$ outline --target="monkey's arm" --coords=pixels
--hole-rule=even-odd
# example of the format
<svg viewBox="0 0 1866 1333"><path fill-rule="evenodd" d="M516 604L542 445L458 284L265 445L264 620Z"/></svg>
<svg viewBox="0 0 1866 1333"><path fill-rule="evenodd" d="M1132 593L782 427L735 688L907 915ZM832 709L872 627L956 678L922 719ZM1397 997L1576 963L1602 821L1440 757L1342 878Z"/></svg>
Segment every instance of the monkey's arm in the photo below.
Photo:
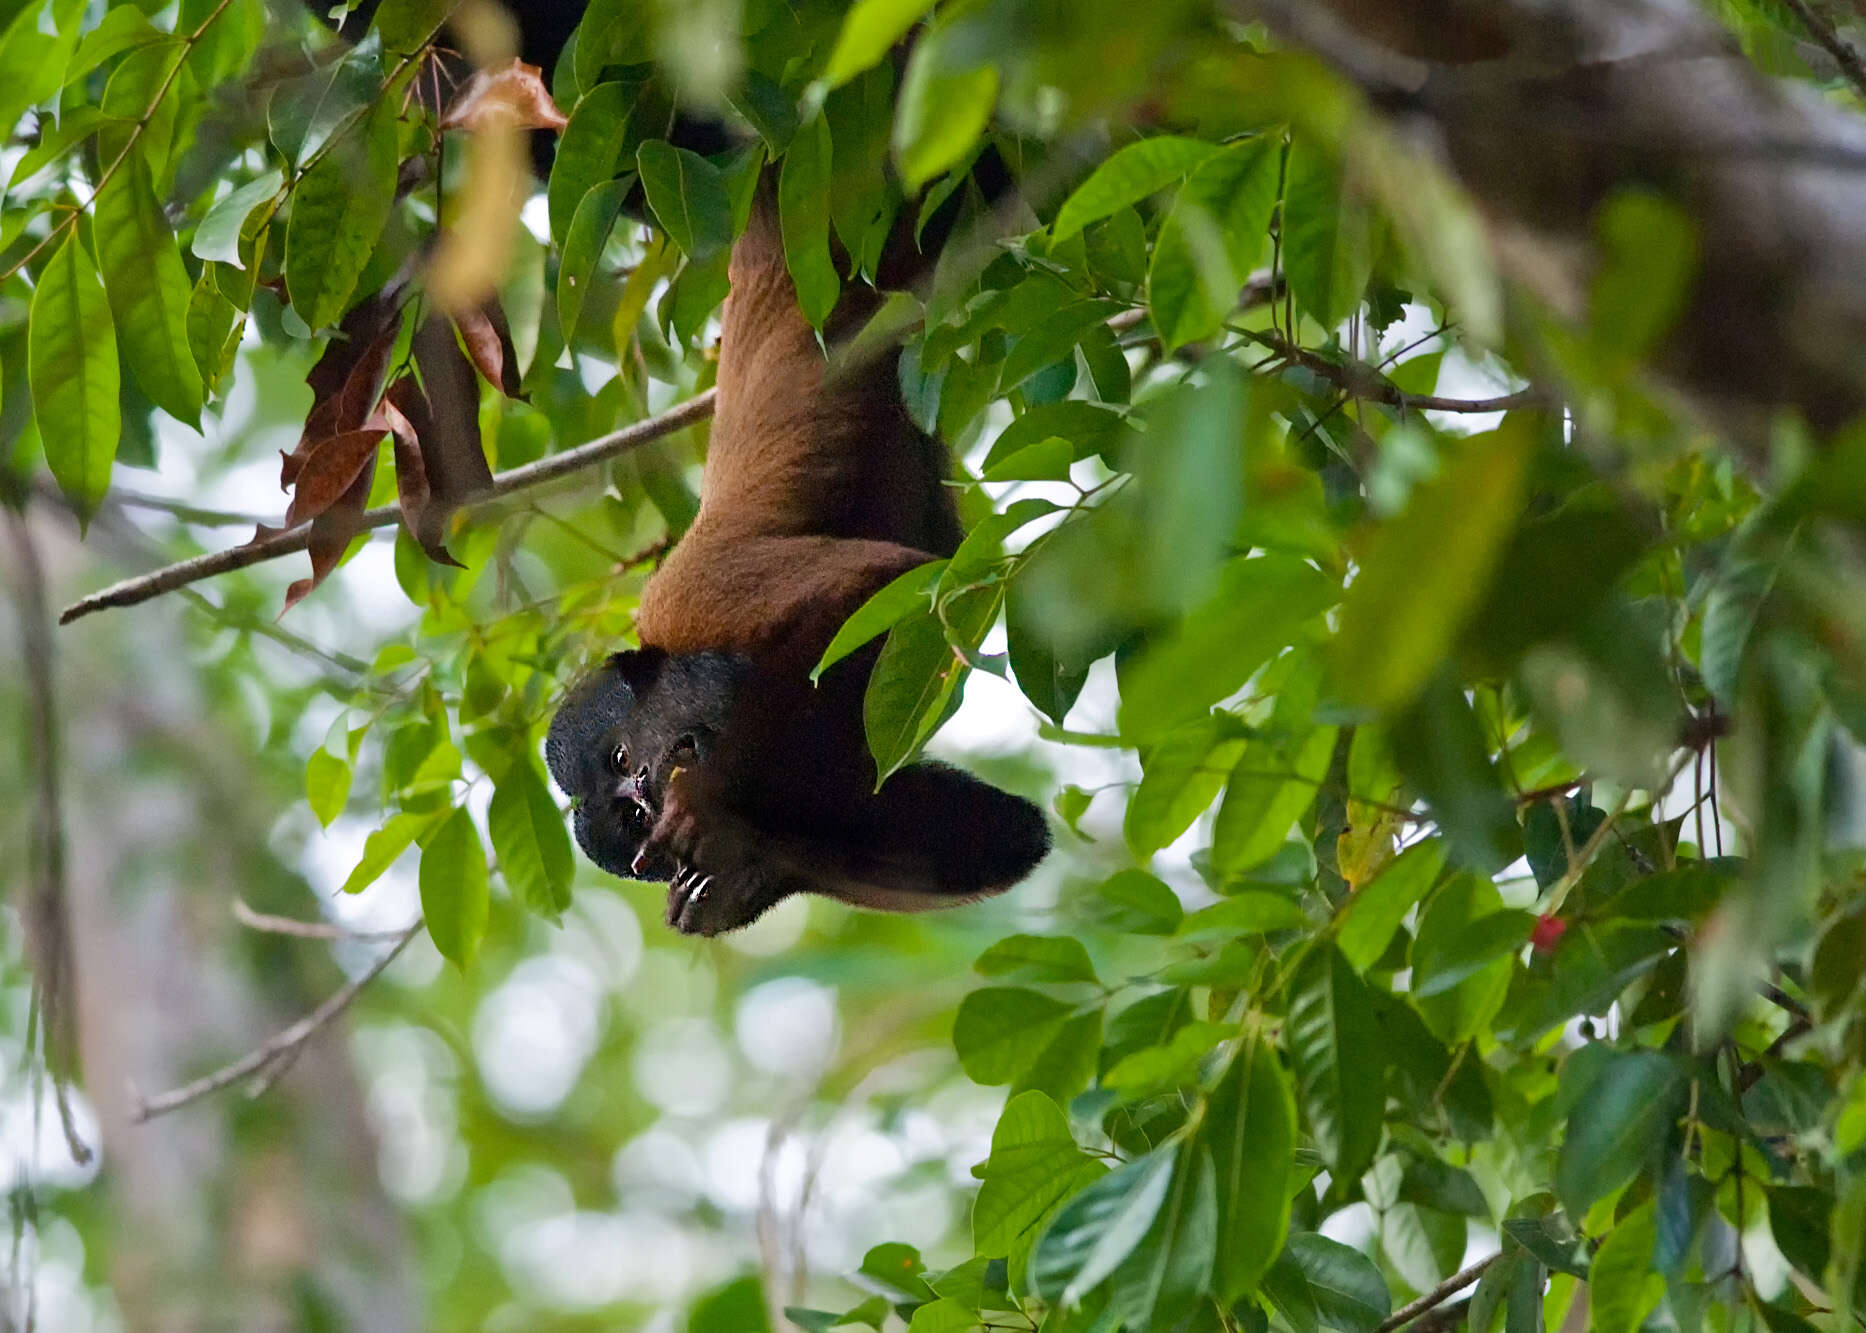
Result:
<svg viewBox="0 0 1866 1333"><path fill-rule="evenodd" d="M1034 805L945 765L926 761L904 769L832 825L798 828L797 811L774 828L732 804L717 775L702 768L678 771L667 783L660 817L643 850L644 857L667 857L683 868L670 887L667 921L682 932L709 935L743 926L791 892L816 892L860 907L897 912L932 911L1010 888L1044 857L1051 841L1043 817Z"/></svg>

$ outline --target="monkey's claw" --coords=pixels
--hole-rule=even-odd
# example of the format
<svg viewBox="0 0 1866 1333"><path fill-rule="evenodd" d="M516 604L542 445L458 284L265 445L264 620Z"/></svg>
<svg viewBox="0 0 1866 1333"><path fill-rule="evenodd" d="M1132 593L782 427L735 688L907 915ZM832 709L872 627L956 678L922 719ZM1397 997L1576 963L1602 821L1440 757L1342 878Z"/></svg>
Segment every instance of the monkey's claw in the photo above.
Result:
<svg viewBox="0 0 1866 1333"><path fill-rule="evenodd" d="M708 935L715 933L716 927L710 928L704 918L708 904L709 891L714 883L714 876L704 874L689 866L682 866L676 872L670 884L667 914L667 924L682 933Z"/></svg>

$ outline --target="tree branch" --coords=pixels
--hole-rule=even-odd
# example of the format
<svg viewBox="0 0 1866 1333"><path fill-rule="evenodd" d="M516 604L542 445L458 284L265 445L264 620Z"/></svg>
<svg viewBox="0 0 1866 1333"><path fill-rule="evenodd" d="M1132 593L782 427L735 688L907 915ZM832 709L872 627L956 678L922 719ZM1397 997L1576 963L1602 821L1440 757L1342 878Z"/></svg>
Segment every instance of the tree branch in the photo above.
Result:
<svg viewBox="0 0 1866 1333"><path fill-rule="evenodd" d="M149 1099L131 1086L131 1122L139 1123L181 1108L249 1077L255 1080L254 1095L264 1092L291 1063L306 1043L346 1009L358 994L388 967L425 924L420 918L394 935L394 944L366 971L337 990L311 1012L241 1058L187 1084Z"/></svg>
<svg viewBox="0 0 1866 1333"><path fill-rule="evenodd" d="M1785 7L1792 11L1805 29L1834 59L1846 79L1862 97L1866 97L1866 65L1859 52L1846 41L1826 18L1818 12L1808 0L1781 0Z"/></svg>
<svg viewBox="0 0 1866 1333"><path fill-rule="evenodd" d="M572 449L497 475L491 489L465 508L471 514L516 494L561 480L710 417L715 408L715 390L710 389L660 415L637 422ZM307 524L240 546L202 555L111 585L66 607L58 619L61 626L103 609L133 605L207 578L245 568L307 549L311 525ZM402 520L399 503L368 510L361 519L362 530L391 526Z"/></svg>
<svg viewBox="0 0 1866 1333"><path fill-rule="evenodd" d="M1477 1262L1456 1273L1422 1296L1397 1310L1377 1327L1376 1333L1391 1333L1432 1310L1459 1292L1477 1282L1483 1275L1501 1256L1500 1252Z"/></svg>
<svg viewBox="0 0 1866 1333"><path fill-rule="evenodd" d="M235 899L232 905L233 915L239 923L257 931L306 939L330 941L363 941L400 940L408 931L408 926L391 930L359 931L332 922L309 921L260 912L252 908L242 899Z"/></svg>
<svg viewBox="0 0 1866 1333"><path fill-rule="evenodd" d="M1651 0L1498 0L1482 5L1414 0L1220 0L1227 14L1266 22L1282 41L1318 56L1366 94L1369 110L1398 122L1402 141L1426 144L1471 196L1490 236L1492 261L1561 318L1585 323L1600 256L1599 212L1621 191L1657 191L1693 224L1695 262L1679 314L1644 364L1651 375L1739 448L1752 471L1765 469L1781 409L1796 409L1819 436L1866 413L1866 275L1866 174L1840 162L1866 160L1866 119L1800 85L1762 75L1702 7Z"/></svg>

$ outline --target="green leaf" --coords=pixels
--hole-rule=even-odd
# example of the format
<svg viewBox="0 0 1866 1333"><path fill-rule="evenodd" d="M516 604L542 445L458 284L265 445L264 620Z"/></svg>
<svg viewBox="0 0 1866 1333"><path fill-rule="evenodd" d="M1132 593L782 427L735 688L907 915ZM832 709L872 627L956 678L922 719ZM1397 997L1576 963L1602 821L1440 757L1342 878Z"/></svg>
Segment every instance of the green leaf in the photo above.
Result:
<svg viewBox="0 0 1866 1333"><path fill-rule="evenodd" d="M170 35L153 26L141 11L126 5L108 10L93 29L84 35L63 72L63 83L68 86L117 56L143 46L171 41Z"/></svg>
<svg viewBox="0 0 1866 1333"><path fill-rule="evenodd" d="M460 0L384 0L375 15L375 28L386 51L401 54L413 53L432 37Z"/></svg>
<svg viewBox="0 0 1866 1333"><path fill-rule="evenodd" d="M513 763L495 786L489 807L488 826L494 853L508 885L528 908L555 921L569 905L574 862L565 822L541 776L527 759Z"/></svg>
<svg viewBox="0 0 1866 1333"><path fill-rule="evenodd" d="M942 1298L917 1307L909 1324L909 1333L967 1333L980 1327L977 1313L956 1300Z"/></svg>
<svg viewBox="0 0 1866 1333"><path fill-rule="evenodd" d="M1446 993L1473 975L1518 952L1526 945L1535 917L1529 912L1496 910L1502 902L1493 885L1479 877L1467 874L1458 876L1436 895L1421 919L1411 955L1413 975L1409 990L1420 998Z"/></svg>
<svg viewBox="0 0 1866 1333"><path fill-rule="evenodd" d="M1104 406L1071 399L1031 407L1004 428L986 455L984 466L988 471L1030 447L1053 437L1070 441L1074 458L1084 458L1102 451L1116 439L1123 421L1121 413Z"/></svg>
<svg viewBox="0 0 1866 1333"><path fill-rule="evenodd" d="M1830 1190L1810 1186L1776 1185L1767 1190L1769 1224L1775 1243L1782 1253L1801 1273L1818 1281L1825 1275L1831 1254L1831 1234L1835 1200Z"/></svg>
<svg viewBox="0 0 1866 1333"><path fill-rule="evenodd" d="M285 277L291 304L305 324L315 330L336 324L345 311L393 208L398 167L397 97L387 95L360 126L336 139L294 186L285 244Z"/></svg>
<svg viewBox="0 0 1866 1333"><path fill-rule="evenodd" d="M1435 883L1444 863L1444 842L1432 839L1413 844L1349 899L1341 911L1335 942L1345 958L1358 972L1366 972L1384 953L1405 917Z"/></svg>
<svg viewBox="0 0 1866 1333"><path fill-rule="evenodd" d="M1111 1310L1131 1329L1173 1327L1192 1313L1208 1285L1215 1257L1217 1231L1215 1177L1211 1154L1195 1137L1179 1144L1170 1188L1144 1239L1110 1277Z"/></svg>
<svg viewBox="0 0 1866 1333"><path fill-rule="evenodd" d="M82 522L94 513L108 489L120 432L118 348L108 302L98 275L74 228L70 231L43 268L32 296L28 341L28 373L31 395L48 467Z"/></svg>
<svg viewBox="0 0 1866 1333"><path fill-rule="evenodd" d="M1373 225L1367 208L1346 197L1338 168L1308 140L1298 139L1291 144L1286 168L1283 207L1283 262L1295 300L1324 327L1332 330L1350 315L1362 299L1373 263Z"/></svg>
<svg viewBox="0 0 1866 1333"><path fill-rule="evenodd" d="M810 674L813 684L834 664L919 610L926 608L945 568L946 561L936 560L917 567L899 576L874 594L844 622Z"/></svg>
<svg viewBox="0 0 1866 1333"><path fill-rule="evenodd" d="M1184 918L1177 932L1183 938L1217 933L1227 937L1259 935L1275 931L1306 928L1310 923L1300 904L1283 894L1261 891L1245 891L1194 912Z"/></svg>
<svg viewBox="0 0 1866 1333"><path fill-rule="evenodd" d="M976 648L995 619L1003 590L999 587L986 587L950 597L944 601L945 621L930 613L912 615L893 626L877 660L864 699L864 721L868 742L882 780L910 760L948 715L955 703L957 687L969 670L968 660L948 639L949 631L969 656Z"/></svg>
<svg viewBox="0 0 1866 1333"><path fill-rule="evenodd" d="M1494 1017L1505 1001L1510 979L1512 958L1526 945L1535 920L1531 913L1499 911L1502 902L1492 882L1480 876L1464 873L1440 888L1422 914L1411 953L1415 1004L1437 1037L1453 1046L1471 1037Z"/></svg>
<svg viewBox="0 0 1866 1333"><path fill-rule="evenodd" d="M1020 1245L1032 1244L1042 1225L1066 1197L1106 1173L1104 1166L1077 1146L1064 1113L1049 1096L1036 1090L1016 1094L1005 1106L993 1135L990 1156L972 1171L982 1182L973 1208L973 1246L982 1255L1007 1256Z"/></svg>
<svg viewBox="0 0 1866 1333"><path fill-rule="evenodd" d="M933 0L856 0L845 16L835 44L821 76L823 83L830 88L837 87L881 61L909 30L933 6Z"/></svg>
<svg viewBox="0 0 1866 1333"><path fill-rule="evenodd" d="M1650 1199L1624 1216L1603 1240L1593 1258L1588 1281L1590 1308L1589 1328L1596 1333L1634 1333L1665 1296L1666 1278L1654 1269L1654 1253L1659 1236L1655 1204Z"/></svg>
<svg viewBox="0 0 1866 1333"><path fill-rule="evenodd" d="M1085 227L1142 200L1181 179L1219 152L1219 146L1194 139L1163 135L1128 144L1101 163L1061 206L1051 227L1051 244L1060 243Z"/></svg>
<svg viewBox="0 0 1866 1333"><path fill-rule="evenodd" d="M1123 736L1143 741L1197 715L1241 689L1256 671L1297 640L1305 627L1340 597L1339 583L1293 556L1271 554L1232 561L1224 567L1218 588L1173 636L1147 654L1123 682L1120 724Z"/></svg>
<svg viewBox="0 0 1866 1333"><path fill-rule="evenodd" d="M779 85L755 69L746 70L742 87L729 95L730 104L756 131L764 141L769 152L774 157L785 152L799 127L796 103Z"/></svg>
<svg viewBox="0 0 1866 1333"><path fill-rule="evenodd" d="M67 67L82 34L85 0L51 0L51 4L31 0L13 10L11 20L0 34L0 124L12 129L27 109L52 97L63 84Z"/></svg>
<svg viewBox="0 0 1866 1333"><path fill-rule="evenodd" d="M1055 1071L1059 1084L1069 1083L1075 1071L1070 1066L1080 1037L1083 1013L1076 1007L1027 988L990 987L971 992L961 1004L954 1024L953 1043L963 1069L974 1081L989 1087L1009 1083L1033 1087L1033 1075L1040 1078ZM1079 1089L1063 1086L1059 1095L1067 1096ZM1092 1070L1093 1051L1089 1052L1090 1070L1082 1072L1082 1082ZM1099 1011L1093 1012L1099 1036Z"/></svg>
<svg viewBox="0 0 1866 1333"><path fill-rule="evenodd" d="M1425 800L1444 831L1454 855L1471 869L1493 874L1521 854L1521 838L1512 803L1502 787L1481 726L1466 695L1442 672L1412 706L1394 718L1390 731L1394 756L1409 782Z"/></svg>
<svg viewBox="0 0 1866 1333"><path fill-rule="evenodd" d="M1406 1163L1399 1190L1399 1198L1403 1201L1440 1212L1463 1215L1488 1221L1491 1217L1490 1207L1475 1178L1468 1172L1430 1157L1414 1156Z"/></svg>
<svg viewBox="0 0 1866 1333"><path fill-rule="evenodd" d="M1229 1306L1255 1290L1284 1244L1290 1217L1290 1176L1296 1144L1296 1114L1291 1087L1273 1048L1254 1028L1241 1042L1209 1097L1201 1132L1211 1151L1216 1179L1216 1256L1211 1285L1221 1302Z"/></svg>
<svg viewBox="0 0 1866 1333"><path fill-rule="evenodd" d="M985 976L1007 976L1026 981L1055 983L1082 982L1097 984L1095 971L1083 944L1072 936L1053 937L1019 934L1004 938L988 948L974 963L975 970Z"/></svg>
<svg viewBox="0 0 1866 1333"><path fill-rule="evenodd" d="M1531 1254L1542 1264L1554 1271L1585 1278L1589 1271L1590 1254L1587 1240L1577 1234L1573 1225L1560 1210L1532 1216L1519 1216L1506 1219L1503 1225L1505 1236ZM1545 1194L1534 1197L1542 1206L1553 1208L1554 1198Z"/></svg>
<svg viewBox="0 0 1866 1333"><path fill-rule="evenodd" d="M893 155L908 192L916 191L931 178L959 163L970 152L989 122L997 97L1000 75L995 64L972 65L957 51L961 44L952 38L958 27L948 25L922 36L911 54L897 106L892 143Z"/></svg>
<svg viewBox="0 0 1866 1333"><path fill-rule="evenodd" d="M146 396L176 419L198 430L204 391L201 375L189 350L187 315L191 288L172 230L164 217L142 154L132 151L111 188L100 192L95 213L94 232L99 259L123 357Z"/></svg>
<svg viewBox="0 0 1866 1333"><path fill-rule="evenodd" d="M1555 1171L1555 1187L1570 1215L1581 1218L1596 1199L1628 1183L1660 1151L1683 1109L1689 1086L1688 1072L1676 1059L1651 1050L1608 1051L1604 1062L1574 1098ZM1571 1059L1563 1070L1565 1092L1575 1063Z"/></svg>
<svg viewBox="0 0 1866 1333"><path fill-rule="evenodd" d="M992 482L1041 480L1050 481L1066 481L1076 457L1075 447L1068 441L1055 436L1020 450L987 469L980 480Z"/></svg>
<svg viewBox="0 0 1866 1333"><path fill-rule="evenodd" d="M1073 1306L1103 1282L1142 1244L1167 1198L1173 1182L1176 1154L1170 1150L1159 1150L1124 1164L1097 1180L1063 1206L1050 1223L1031 1254L1030 1281L1035 1292L1049 1303Z"/></svg>
<svg viewBox="0 0 1866 1333"><path fill-rule="evenodd" d="M191 245L192 253L202 260L224 262L237 269L244 269L240 251L241 234L248 217L260 206L276 197L283 184L283 172L274 168L233 191L213 205L196 229Z"/></svg>
<svg viewBox="0 0 1866 1333"><path fill-rule="evenodd" d="M418 877L421 903L429 934L441 954L463 969L473 961L486 928L489 906L488 878L484 851L470 814L461 807L448 814L423 847Z"/></svg>
<svg viewBox="0 0 1866 1333"><path fill-rule="evenodd" d="M1359 1251L1314 1232L1294 1232L1264 1284L1281 1311L1293 1297L1322 1324L1345 1333L1373 1333L1391 1312L1391 1296L1377 1266Z"/></svg>
<svg viewBox="0 0 1866 1333"><path fill-rule="evenodd" d="M1282 848L1294 825L1314 804L1326 776L1335 745L1336 727L1317 727L1305 737L1278 744L1255 741L1248 743L1227 779L1225 795L1214 824L1211 852L1212 866L1223 875L1231 876L1265 863Z"/></svg>
<svg viewBox="0 0 1866 1333"><path fill-rule="evenodd" d="M786 264L798 294L799 305L812 326L820 329L836 305L841 283L830 250L830 192L832 177L832 139L827 120L819 116L801 128L784 157L779 176L778 201Z"/></svg>
<svg viewBox="0 0 1866 1333"><path fill-rule="evenodd" d="M342 892L353 894L362 891L382 875L417 838L421 836L438 821L439 813L404 813L395 814L380 828L371 833L366 840L363 855L342 886Z"/></svg>
<svg viewBox="0 0 1866 1333"><path fill-rule="evenodd" d="M559 139L547 189L551 235L562 245L566 245L577 210L593 189L615 178L624 169L633 89L620 82L604 82L590 89L576 104Z"/></svg>
<svg viewBox="0 0 1866 1333"><path fill-rule="evenodd" d="M345 807L352 782L352 772L349 764L343 759L322 748L312 754L307 764L305 781L307 802L322 826L326 828Z"/></svg>
<svg viewBox="0 0 1866 1333"><path fill-rule="evenodd" d="M646 198L664 232L693 260L706 260L731 243L733 229L731 203L723 174L711 162L690 151L659 140L647 140L638 147L636 161Z"/></svg>
<svg viewBox="0 0 1866 1333"><path fill-rule="evenodd" d="M1200 165L1182 187L1155 243L1148 279L1149 300L1154 324L1167 350L1213 336L1238 304L1239 294L1266 245L1270 220L1276 205L1281 153L1275 140L1261 137L1231 146Z"/></svg>
<svg viewBox="0 0 1866 1333"><path fill-rule="evenodd" d="M556 294L560 327L566 344L573 344L585 297L595 278L598 264L632 182L632 176L595 185L577 206L563 243L559 266Z"/></svg>
<svg viewBox="0 0 1866 1333"><path fill-rule="evenodd" d="M1122 1056L1108 1067L1099 1080L1101 1088L1113 1091L1125 1100L1133 1101L1171 1091L1196 1080L1200 1064L1219 1044L1236 1033L1233 1025L1208 1021L1192 1021L1177 1029L1166 1042L1145 1045Z"/></svg>
<svg viewBox="0 0 1866 1333"><path fill-rule="evenodd" d="M1407 509L1377 533L1343 606L1333 662L1335 686L1346 701L1384 710L1408 702L1445 659L1469 611L1484 595L1493 563L1515 523L1536 438L1531 416L1518 416L1496 431L1468 439L1442 476L1416 490Z"/></svg>
<svg viewBox="0 0 1866 1333"><path fill-rule="evenodd" d="M1171 731L1143 755L1143 778L1130 801L1124 824L1125 839L1136 857L1146 858L1177 839L1211 803L1246 745L1233 719L1212 715Z"/></svg>
<svg viewBox="0 0 1866 1333"><path fill-rule="evenodd" d="M1368 988L1331 943L1313 946L1291 977L1285 1037L1299 1100L1319 1152L1337 1180L1355 1181L1371 1162L1380 1140L1385 1101L1383 1073L1389 1054L1376 1023Z"/></svg>
<svg viewBox="0 0 1866 1333"><path fill-rule="evenodd" d="M1096 908L1099 916L1110 928L1128 933L1170 935L1176 931L1184 915L1180 900L1163 881L1143 870L1129 869L1118 872L1098 887L1097 894L1100 901Z"/></svg>
<svg viewBox="0 0 1866 1333"><path fill-rule="evenodd" d="M911 1304L932 1300L933 1293L924 1280L925 1265L917 1249L903 1243L889 1242L874 1246L865 1254L861 1265L853 1277L858 1284L881 1295L894 1304Z"/></svg>
<svg viewBox="0 0 1866 1333"><path fill-rule="evenodd" d="M203 380L206 393L211 397L231 368L245 324L245 315L220 290L210 264L191 289L186 316L188 347Z"/></svg>

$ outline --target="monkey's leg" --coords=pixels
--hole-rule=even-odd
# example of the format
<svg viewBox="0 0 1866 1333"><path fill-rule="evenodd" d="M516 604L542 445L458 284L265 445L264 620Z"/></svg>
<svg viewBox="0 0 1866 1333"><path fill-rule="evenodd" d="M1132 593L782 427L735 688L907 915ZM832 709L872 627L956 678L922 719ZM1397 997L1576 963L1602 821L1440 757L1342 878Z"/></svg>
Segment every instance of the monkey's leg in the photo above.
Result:
<svg viewBox="0 0 1866 1333"><path fill-rule="evenodd" d="M899 771L862 804L847 835L832 844L837 875L825 877L819 890L856 905L891 911L931 910L1004 891L1023 879L1050 850L1050 834L1041 811L1034 804L942 763L927 760Z"/></svg>

